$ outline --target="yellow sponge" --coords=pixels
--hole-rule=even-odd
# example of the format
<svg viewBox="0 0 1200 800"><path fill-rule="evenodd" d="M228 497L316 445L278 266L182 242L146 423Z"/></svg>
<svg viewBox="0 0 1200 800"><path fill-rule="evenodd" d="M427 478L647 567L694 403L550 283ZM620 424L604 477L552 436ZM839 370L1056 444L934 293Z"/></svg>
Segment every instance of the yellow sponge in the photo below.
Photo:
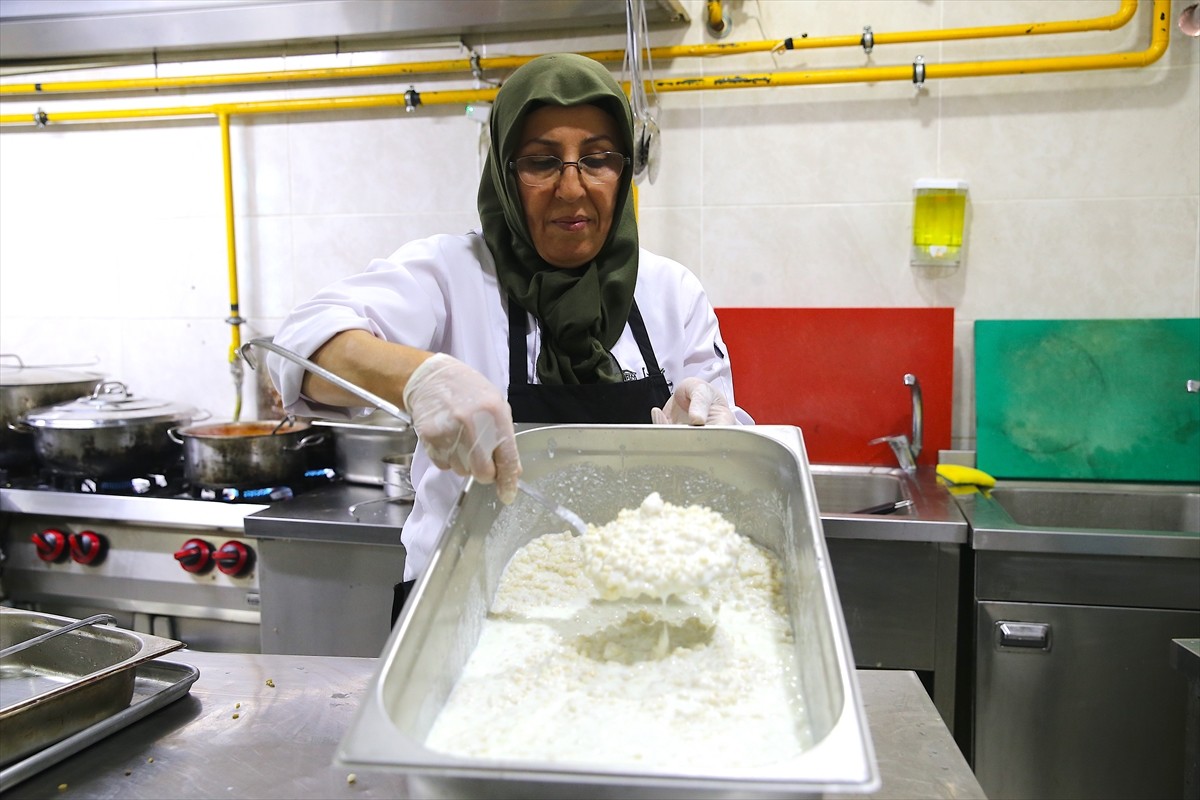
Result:
<svg viewBox="0 0 1200 800"><path fill-rule="evenodd" d="M969 486L975 486L983 488L989 488L994 486L996 482L994 477L978 469L954 464L939 464L936 469L938 475L952 485Z"/></svg>

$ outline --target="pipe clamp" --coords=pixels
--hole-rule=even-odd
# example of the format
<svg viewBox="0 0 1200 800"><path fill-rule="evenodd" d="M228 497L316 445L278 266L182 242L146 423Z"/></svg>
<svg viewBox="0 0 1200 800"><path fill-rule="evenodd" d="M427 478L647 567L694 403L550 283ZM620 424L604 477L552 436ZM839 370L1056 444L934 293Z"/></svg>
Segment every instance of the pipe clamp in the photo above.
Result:
<svg viewBox="0 0 1200 800"><path fill-rule="evenodd" d="M405 109L406 113L412 113L421 103L420 94L416 91L414 87L410 86L408 90L404 93L405 105Z"/></svg>
<svg viewBox="0 0 1200 800"><path fill-rule="evenodd" d="M917 55L913 63L913 68L912 81L918 90L924 88L925 76L925 65L923 55Z"/></svg>

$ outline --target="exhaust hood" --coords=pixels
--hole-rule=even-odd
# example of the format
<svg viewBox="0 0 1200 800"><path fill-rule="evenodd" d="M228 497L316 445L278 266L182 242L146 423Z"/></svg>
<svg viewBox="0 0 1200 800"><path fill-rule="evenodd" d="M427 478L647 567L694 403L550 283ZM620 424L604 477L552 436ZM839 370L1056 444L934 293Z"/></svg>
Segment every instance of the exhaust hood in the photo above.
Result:
<svg viewBox="0 0 1200 800"><path fill-rule="evenodd" d="M175 52L227 50L334 41L348 46L356 40L419 39L489 33L559 29L626 28L626 0L0 0L0 62L34 62L87 57L132 57ZM679 0L645 0L648 24L685 24L690 20Z"/></svg>

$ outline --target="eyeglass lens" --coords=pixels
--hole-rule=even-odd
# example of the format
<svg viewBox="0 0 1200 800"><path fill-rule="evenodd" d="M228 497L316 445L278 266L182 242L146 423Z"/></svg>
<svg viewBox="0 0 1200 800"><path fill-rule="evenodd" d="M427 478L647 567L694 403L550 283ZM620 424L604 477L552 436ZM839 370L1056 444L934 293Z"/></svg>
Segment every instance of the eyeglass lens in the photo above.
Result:
<svg viewBox="0 0 1200 800"><path fill-rule="evenodd" d="M601 184L617 180L622 173L626 158L619 153L609 152L585 155L575 162L565 162L554 156L542 155L524 156L510 163L520 180L528 186L544 186L557 181L567 166L573 166L577 168L581 176L590 183Z"/></svg>

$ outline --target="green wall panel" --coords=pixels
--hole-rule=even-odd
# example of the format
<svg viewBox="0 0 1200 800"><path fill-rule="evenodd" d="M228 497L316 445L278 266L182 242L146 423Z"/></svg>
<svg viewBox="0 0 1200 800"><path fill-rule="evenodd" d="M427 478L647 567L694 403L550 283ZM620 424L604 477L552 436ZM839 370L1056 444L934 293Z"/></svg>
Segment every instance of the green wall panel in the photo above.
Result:
<svg viewBox="0 0 1200 800"><path fill-rule="evenodd" d="M1200 319L1117 319L1109 320L982 320L975 323L977 466L992 475L1003 478L1200 482L1200 394L1186 392L1187 380L1200 380Z"/></svg>

